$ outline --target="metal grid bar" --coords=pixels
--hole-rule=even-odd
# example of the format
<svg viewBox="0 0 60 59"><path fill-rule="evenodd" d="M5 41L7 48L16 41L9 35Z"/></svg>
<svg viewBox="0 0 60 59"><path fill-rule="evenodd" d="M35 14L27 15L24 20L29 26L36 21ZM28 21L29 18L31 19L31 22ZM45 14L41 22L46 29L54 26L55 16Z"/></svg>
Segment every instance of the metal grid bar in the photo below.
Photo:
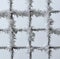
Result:
<svg viewBox="0 0 60 59"><path fill-rule="evenodd" d="M28 37L29 43L29 59L32 59L32 55L31 46L32 48L31 43L31 37L32 39L31 34L32 34L31 25L32 18L30 17L32 16L31 12L32 0L29 0L29 39Z"/></svg>
<svg viewBox="0 0 60 59"><path fill-rule="evenodd" d="M51 24L51 23L50 19L51 21L50 16L50 12L48 12L52 10L49 9L51 9L50 4L50 0L47 0L47 4L48 4L47 8L48 10L47 9L48 13L48 18L47 16L48 21L47 19L48 25L48 59L50 59L50 53L51 55L50 46L50 38L51 34L50 36L51 32L50 34Z"/></svg>
<svg viewBox="0 0 60 59"><path fill-rule="evenodd" d="M11 38L10 38L10 43L12 43L10 44L10 47L0 47L0 49L9 49L11 53L11 59L13 59L14 56L14 49L29 49L29 59L32 59L32 53L33 51L31 50L38 49L38 50L48 50L48 59L50 59L50 55L51 55L51 49L60 49L60 46L57 47L50 46L50 38L52 33L54 33L54 30L51 28L51 22L53 21L50 19L51 13L59 13L60 11L59 10L52 10L50 4L51 3L51 0L47 0L47 4L48 6L47 7L48 10L47 10L47 12L46 11L36 11L36 10L33 10L31 9L32 3L33 1L32 0L29 0L29 11L28 12L27 11L24 11L22 12L22 11L13 10L12 8L13 1L12 0L9 0L10 3L10 10L9 11L3 11L3 12L0 12L0 17L9 17L10 25L9 29L6 29L4 30L4 29L0 29L0 31L7 32L10 33ZM45 30L48 31L48 45L47 48L46 47L34 47L31 45L31 42L32 42L32 37L31 34L33 34L33 31L45 31ZM29 33L29 38L28 37L29 47L23 46L23 47L17 47L17 46L15 46L14 42L15 43L14 37L15 38L15 33L19 31L25 31ZM49 24L47 26L48 26L48 29L45 29L45 28L40 28L40 29L38 28L38 29L34 29L31 27L31 20L32 20L31 16L35 15L37 18L38 16L43 16L44 17L47 14L48 17L47 17L47 23ZM28 16L29 17L29 29L16 29L14 28L14 19L13 19L13 15L16 15L16 16ZM58 29L57 30L58 31ZM51 33L51 32L53 32ZM47 13L48 13L48 14Z"/></svg>
<svg viewBox="0 0 60 59"><path fill-rule="evenodd" d="M10 0L10 38L11 36L10 41L10 46L11 44L10 49L11 55L11 59L13 59L14 53L13 49L14 43L14 29L13 31L14 25L13 14L11 13L12 9L12 2L13 4L12 0Z"/></svg>

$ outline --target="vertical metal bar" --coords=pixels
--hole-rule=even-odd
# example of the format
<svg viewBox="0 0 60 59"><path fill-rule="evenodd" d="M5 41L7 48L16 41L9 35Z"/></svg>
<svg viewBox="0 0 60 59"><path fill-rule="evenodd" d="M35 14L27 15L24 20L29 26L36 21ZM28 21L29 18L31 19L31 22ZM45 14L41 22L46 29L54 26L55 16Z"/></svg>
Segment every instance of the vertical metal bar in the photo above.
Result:
<svg viewBox="0 0 60 59"><path fill-rule="evenodd" d="M9 17L10 23L10 49L11 55L11 59L13 59L14 54L13 47L15 46L14 43L14 35L15 37L14 32L14 23L12 10L12 5L13 1L11 0L10 1L10 9L9 13L10 13Z"/></svg>
<svg viewBox="0 0 60 59"><path fill-rule="evenodd" d="M31 32L32 34L31 26L31 22L32 20L31 15L32 17L31 12L32 0L29 0L29 39L28 37L29 43L29 59L32 59L32 55L31 46L32 48L31 43Z"/></svg>
<svg viewBox="0 0 60 59"><path fill-rule="evenodd" d="M50 13L51 9L50 5L51 1L49 0L47 0L47 17L48 29L48 59L50 59L51 52L50 48L50 44L51 32L51 19L50 18L51 14Z"/></svg>

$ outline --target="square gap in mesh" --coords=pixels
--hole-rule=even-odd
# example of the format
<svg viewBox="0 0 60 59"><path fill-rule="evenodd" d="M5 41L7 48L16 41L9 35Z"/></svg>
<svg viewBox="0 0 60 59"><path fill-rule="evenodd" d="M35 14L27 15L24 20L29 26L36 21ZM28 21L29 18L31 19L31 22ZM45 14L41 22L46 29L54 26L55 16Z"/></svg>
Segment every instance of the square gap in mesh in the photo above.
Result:
<svg viewBox="0 0 60 59"><path fill-rule="evenodd" d="M27 0L20 0L22 1L18 0L14 0L13 3L13 9L20 11L23 11L28 10L28 4Z"/></svg>
<svg viewBox="0 0 60 59"><path fill-rule="evenodd" d="M34 28L38 29L39 28L47 28L47 18L45 17L39 16L41 17L32 16L32 22L31 26Z"/></svg>
<svg viewBox="0 0 60 59"><path fill-rule="evenodd" d="M21 32L17 32L16 37L16 39L15 42L16 40L15 45L18 46L28 46L28 33L23 31Z"/></svg>
<svg viewBox="0 0 60 59"><path fill-rule="evenodd" d="M22 49L18 50L14 49L14 58L12 59L29 59L29 57L28 50L26 49Z"/></svg>
<svg viewBox="0 0 60 59"><path fill-rule="evenodd" d="M8 29L9 25L9 22L7 18L0 18L0 29Z"/></svg>
<svg viewBox="0 0 60 59"><path fill-rule="evenodd" d="M55 49L57 50L52 50L51 54L51 58L49 59L60 59L60 49Z"/></svg>
<svg viewBox="0 0 60 59"><path fill-rule="evenodd" d="M34 50L32 53L32 59L48 59L48 55L47 52L39 50Z"/></svg>
<svg viewBox="0 0 60 59"><path fill-rule="evenodd" d="M53 2L50 4L53 10L60 10L60 0L50 0Z"/></svg>
<svg viewBox="0 0 60 59"><path fill-rule="evenodd" d="M51 40L50 45L52 46L56 46L54 47L59 46L60 46L60 35L52 34L51 35Z"/></svg>
<svg viewBox="0 0 60 59"><path fill-rule="evenodd" d="M35 35L34 41L32 41L32 46L45 47L46 46L48 42L47 33L46 31L38 31L40 32L35 32L34 31Z"/></svg>
<svg viewBox="0 0 60 59"><path fill-rule="evenodd" d="M56 29L56 28L60 28L60 13L55 13L57 14L52 14L51 17L53 20L54 21L52 27Z"/></svg>
<svg viewBox="0 0 60 59"><path fill-rule="evenodd" d="M32 9L45 11L47 10L47 2L46 1L48 0L33 0L32 7Z"/></svg>
<svg viewBox="0 0 60 59"><path fill-rule="evenodd" d="M0 0L0 11L9 10L9 0Z"/></svg>
<svg viewBox="0 0 60 59"><path fill-rule="evenodd" d="M29 20L28 17L24 17L18 16L20 17L14 16L15 24L15 28L18 29L27 29L29 24Z"/></svg>
<svg viewBox="0 0 60 59"><path fill-rule="evenodd" d="M0 59L11 59L11 56L9 55L11 55L9 51L10 50L4 49L0 49Z"/></svg>
<svg viewBox="0 0 60 59"><path fill-rule="evenodd" d="M0 44L1 48L3 46L10 46L10 43L9 45L10 41L10 38L9 34L4 32L0 32Z"/></svg>

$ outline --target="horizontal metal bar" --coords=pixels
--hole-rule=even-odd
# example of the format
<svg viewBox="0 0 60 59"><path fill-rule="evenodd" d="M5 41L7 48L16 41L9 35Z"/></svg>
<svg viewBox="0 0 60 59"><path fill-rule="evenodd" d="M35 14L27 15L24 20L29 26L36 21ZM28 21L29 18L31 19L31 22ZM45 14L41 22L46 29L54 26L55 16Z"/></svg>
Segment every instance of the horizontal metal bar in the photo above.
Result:
<svg viewBox="0 0 60 59"><path fill-rule="evenodd" d="M28 18L29 12L27 11L19 11L15 10L11 11L5 10L7 11L0 11L0 18L3 17L9 17L9 14L12 13L12 14L18 16L16 17L21 16L27 16ZM32 15L31 13L32 17L33 15L38 16L43 16L44 17L45 16L47 12L45 11L37 10L39 11L34 10L31 10ZM59 13L60 11L60 10L54 10L50 11L50 13Z"/></svg>
<svg viewBox="0 0 60 59"><path fill-rule="evenodd" d="M48 47L51 49L60 49L60 46L55 46L57 47Z"/></svg>
<svg viewBox="0 0 60 59"><path fill-rule="evenodd" d="M14 32L22 31L26 31L27 33L28 29L14 29ZM47 30L43 28L41 29L30 29L33 31L43 31ZM0 31L5 32L9 32L11 30L7 29L0 29Z"/></svg>
<svg viewBox="0 0 60 59"><path fill-rule="evenodd" d="M48 48L49 47L38 47L34 46L33 48L33 46L30 48L35 49L40 49L40 50L44 49L45 51L46 48L49 49L60 49L60 46L56 46L56 47L51 46ZM28 49L30 47L25 46L19 47L15 46L17 47L11 47L14 49ZM11 49L8 47L0 47L0 49Z"/></svg>

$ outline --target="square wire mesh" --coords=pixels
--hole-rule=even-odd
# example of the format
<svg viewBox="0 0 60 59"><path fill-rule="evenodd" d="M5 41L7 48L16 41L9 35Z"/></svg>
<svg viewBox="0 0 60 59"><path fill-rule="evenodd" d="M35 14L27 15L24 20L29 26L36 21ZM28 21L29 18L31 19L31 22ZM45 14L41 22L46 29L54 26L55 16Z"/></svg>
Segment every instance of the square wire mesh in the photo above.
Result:
<svg viewBox="0 0 60 59"><path fill-rule="evenodd" d="M14 3L14 0L9 0L9 4L7 5L5 10L3 5L5 5L7 3L6 1L8 1L8 0L4 1L3 5L2 4L0 6L2 5L2 8L0 9L1 12L0 12L0 20L2 20L2 22L0 22L1 25L0 26L3 25L2 27L0 27L0 34L2 34L0 39L3 39L4 40L4 37L9 37L9 38L7 38L9 42L10 41L10 43L7 43L7 40L5 39L6 41L4 41L4 45L3 45L3 42L2 43L0 43L0 49L2 49L2 51L0 50L1 52L0 52L0 56L5 57L6 58L8 56L8 54L6 54L6 57L5 57L5 53L4 53L4 56L3 55L2 52L4 52L4 51L6 52L9 53L9 57L12 57L10 59L17 59L17 58L22 58L22 59L34 59L34 56L36 59L39 59L42 58L43 59L43 57L45 57L45 59L51 59L52 57L51 56L53 53L58 54L57 51L60 51L59 49L60 49L60 45L57 43L57 45L51 43L51 41L56 41L54 39L56 38L56 40L60 33L60 29L53 26L53 23L54 22L52 18L52 14L55 14L56 13L57 15L54 15L57 16L56 18L53 18L56 19L58 17L57 15L59 14L60 11L59 7L56 7L56 9L53 8L52 7L53 4L51 4L52 2L51 0L43 0L43 1L42 0L39 1L39 0L36 0L36 3L35 4L33 4L34 0L28 0L28 4L27 4L27 7L26 4L24 4L25 1L23 0L23 2L19 2L18 3L16 2L16 3ZM39 4L39 6L37 7L37 9L35 8L35 6L37 6L38 3L37 2L38 1L40 3L41 2L41 5ZM53 34L53 36L56 35L57 35L55 38L53 37L52 40L51 40L51 35ZM45 42L45 39L44 38L45 38L45 36L48 36L46 38L47 41ZM43 6L41 7L41 6L43 4L43 5L46 5L46 9L45 6ZM57 49L57 51L53 51L54 49ZM20 22L22 25L18 25ZM7 21L7 23L5 24L5 21ZM22 6L21 8L19 9L20 6ZM9 25L5 28L6 25ZM37 42L35 42L36 41L36 39L38 40ZM8 49L9 51L5 51L6 50ZM39 43L39 39L41 39ZM14 23L17 22L18 24ZM45 19L47 22L45 22ZM17 28L16 25L18 25ZM44 34L46 32L46 35ZM41 35L41 37L38 36ZM25 40L25 38L28 40ZM52 58L55 59L55 57ZM26 8L24 9L25 6ZM41 20L40 22L38 21ZM38 24L36 25L37 22ZM17 1L17 0L15 0L15 1ZM55 2L59 0L57 0ZM44 2L46 2L45 4ZM24 5L22 6L22 4ZM34 7L32 7L33 5ZM44 21L42 21L42 20L44 20ZM22 23L24 23L24 25ZM26 26L24 27L24 25ZM41 26L40 28L39 26ZM46 26L48 27L46 28ZM8 36L7 34L9 34ZM21 41L20 43L19 41ZM4 48L5 50L3 50ZM46 54L46 52L48 53ZM55 7L55 4L54 4ZM36 19L36 20L33 20ZM27 54L27 55L24 55ZM35 4L37 4L35 5ZM56 4L56 5L58 5ZM44 18L44 17L46 17ZM40 18L42 18L40 19ZM6 20L6 19L8 19ZM43 19L41 20L41 19ZM43 22L41 23L41 22ZM43 23L45 23L43 24ZM38 34L40 34L38 35ZM20 36L20 35L22 35ZM19 39L18 38L19 37ZM36 38L36 37L38 37ZM17 44L17 43L19 43ZM23 44L23 43L25 43ZM42 44L40 45L40 44ZM9 45L7 46L7 45ZM44 45L46 45L44 46ZM9 52L9 51L11 51ZM35 54L37 54L35 55ZM53 56L55 56L53 55ZM47 56L49 56L47 57ZM60 57L58 56L58 57ZM0 0L1 1L1 0ZM54 0L53 0L54 1ZM42 2L41 1L42 1ZM2 2L1 2L2 3ZM44 3L44 4L43 3ZM21 5L20 4L21 4ZM41 7L41 8L40 8ZM27 9L26 9L27 8ZM32 17L33 16L33 17ZM19 21L18 21L19 20ZM9 23L8 22L9 22ZM2 24L1 24L2 23ZM60 25L59 25L60 26ZM44 32L44 33L43 32ZM26 38L27 37L27 38ZM42 38L43 37L43 38ZM21 39L22 38L22 39ZM17 39L17 40L16 39ZM59 40L59 39L58 39ZM0 40L1 41L1 40ZM2 45L3 45L3 46ZM27 51L26 51L27 50ZM35 51L35 52L34 52ZM42 51L42 52L41 52ZM28 53L27 53L28 52ZM16 55L15 55L16 54ZM20 55L19 55L20 54ZM17 57L16 57L17 56ZM20 56L20 57L19 57Z"/></svg>

